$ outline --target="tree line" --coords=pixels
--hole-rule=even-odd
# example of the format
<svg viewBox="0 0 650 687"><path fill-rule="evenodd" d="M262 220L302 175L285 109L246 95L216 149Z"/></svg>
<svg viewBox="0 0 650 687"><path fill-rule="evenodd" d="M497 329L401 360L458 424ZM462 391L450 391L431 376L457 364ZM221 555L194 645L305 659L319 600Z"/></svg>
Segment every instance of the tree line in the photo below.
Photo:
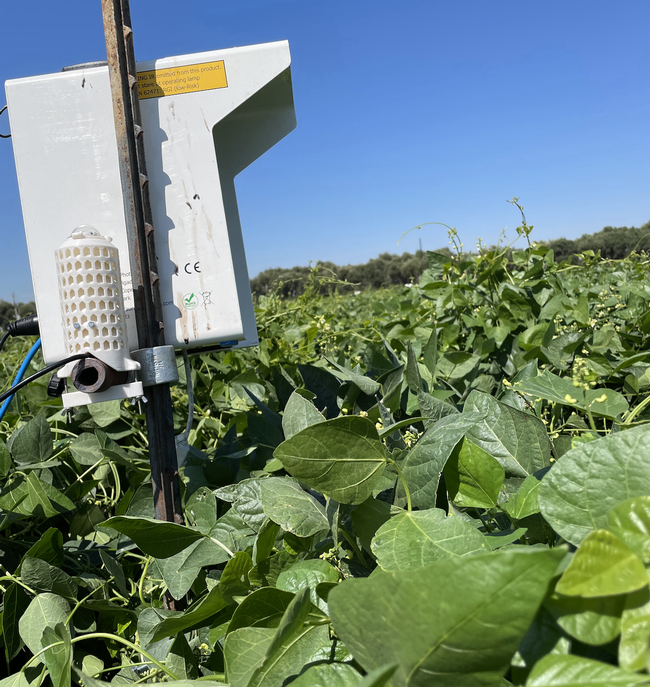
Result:
<svg viewBox="0 0 650 687"><path fill-rule="evenodd" d="M385 252L363 264L340 266L328 261L317 263L321 292L327 293L374 289L417 282L428 265L427 253L423 250L412 253L405 252L400 255ZM604 259L623 259L635 250L650 252L650 221L639 227L607 227L593 234L586 234L574 240L563 238L543 242L553 250L556 262L579 263L579 254L589 250L599 252ZM304 290L315 267L305 266L296 266L291 268L273 268L265 270L250 281L254 297L275 292L286 298L299 296ZM0 330L4 330L8 322L35 312L35 302L14 304L0 299ZM450 250L445 247L435 251L449 256Z"/></svg>
<svg viewBox="0 0 650 687"><path fill-rule="evenodd" d="M414 254L406 252L400 255L383 253L363 264L338 266L330 262L317 262L321 279L321 291L325 293L372 289L416 282L428 265L427 252L418 251ZM623 259L635 250L650 252L650 221L639 227L607 227L593 234L586 234L575 240L561 238L542 242L554 251L554 257L557 262L579 263L578 255L589 249L607 259ZM291 268L273 268L265 270L251 280L251 289L254 296L266 295L276 291L281 297L295 297L303 292L314 267L296 266ZM444 247L434 252L450 255L449 247Z"/></svg>

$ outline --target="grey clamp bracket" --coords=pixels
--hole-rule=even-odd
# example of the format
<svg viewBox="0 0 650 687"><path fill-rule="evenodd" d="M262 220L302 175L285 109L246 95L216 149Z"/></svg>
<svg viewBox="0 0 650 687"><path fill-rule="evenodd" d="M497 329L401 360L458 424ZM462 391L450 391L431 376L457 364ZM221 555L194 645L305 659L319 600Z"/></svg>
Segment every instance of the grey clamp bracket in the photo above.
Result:
<svg viewBox="0 0 650 687"><path fill-rule="evenodd" d="M131 352L131 358L139 363L141 367L139 373L140 380L145 387L163 384L170 384L177 383L179 378L174 347L170 345L139 349Z"/></svg>

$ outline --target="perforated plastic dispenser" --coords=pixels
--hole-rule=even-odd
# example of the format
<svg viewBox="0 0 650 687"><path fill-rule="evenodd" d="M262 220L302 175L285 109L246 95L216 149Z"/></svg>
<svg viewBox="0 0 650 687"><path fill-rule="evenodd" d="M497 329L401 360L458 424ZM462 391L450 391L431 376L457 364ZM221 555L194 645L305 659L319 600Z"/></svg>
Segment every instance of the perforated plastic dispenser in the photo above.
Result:
<svg viewBox="0 0 650 687"><path fill-rule="evenodd" d="M55 252L63 330L67 355L88 352L117 371L137 369L137 364L130 360L124 316L124 307L120 277L119 253L111 240L104 237L94 228L88 225L81 225L75 229L71 235Z"/></svg>
<svg viewBox="0 0 650 687"><path fill-rule="evenodd" d="M125 311L121 284L119 252L110 239L101 235L98 230L89 225L79 225L71 235L55 252L55 258L61 313L62 330L67 356L86 352L115 370L121 372L139 370L140 364L130 358L125 321ZM63 394L63 403L66 408L93 402L138 397L143 393L142 383L134 381L126 384L117 384L106 390L95 393L80 391ZM61 378L70 376L78 362L73 361L62 368L58 374Z"/></svg>

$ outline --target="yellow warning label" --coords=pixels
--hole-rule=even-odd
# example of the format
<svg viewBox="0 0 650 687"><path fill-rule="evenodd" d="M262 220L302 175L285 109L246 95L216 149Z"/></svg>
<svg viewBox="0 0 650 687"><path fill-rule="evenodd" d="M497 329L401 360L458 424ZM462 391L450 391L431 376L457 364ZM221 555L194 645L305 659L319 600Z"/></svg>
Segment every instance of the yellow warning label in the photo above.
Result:
<svg viewBox="0 0 650 687"><path fill-rule="evenodd" d="M140 99L144 99L224 88L228 86L226 77L224 61L217 61L172 68L139 72L137 75Z"/></svg>

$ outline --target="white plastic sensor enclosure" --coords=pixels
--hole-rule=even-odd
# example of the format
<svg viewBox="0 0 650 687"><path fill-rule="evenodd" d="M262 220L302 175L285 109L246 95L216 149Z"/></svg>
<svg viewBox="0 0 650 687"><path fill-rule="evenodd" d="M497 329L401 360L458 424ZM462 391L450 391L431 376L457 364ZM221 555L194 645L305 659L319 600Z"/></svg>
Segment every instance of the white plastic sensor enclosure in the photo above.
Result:
<svg viewBox="0 0 650 687"><path fill-rule="evenodd" d="M167 58L138 64L139 90L165 329L165 342L177 348L248 346L258 342L234 184L236 175L296 127L287 41ZM63 336L55 251L78 225L93 225L119 252L129 350L141 349L133 317L133 297L108 69L102 65L6 82L6 94L31 268L45 361L54 362L70 355Z"/></svg>

